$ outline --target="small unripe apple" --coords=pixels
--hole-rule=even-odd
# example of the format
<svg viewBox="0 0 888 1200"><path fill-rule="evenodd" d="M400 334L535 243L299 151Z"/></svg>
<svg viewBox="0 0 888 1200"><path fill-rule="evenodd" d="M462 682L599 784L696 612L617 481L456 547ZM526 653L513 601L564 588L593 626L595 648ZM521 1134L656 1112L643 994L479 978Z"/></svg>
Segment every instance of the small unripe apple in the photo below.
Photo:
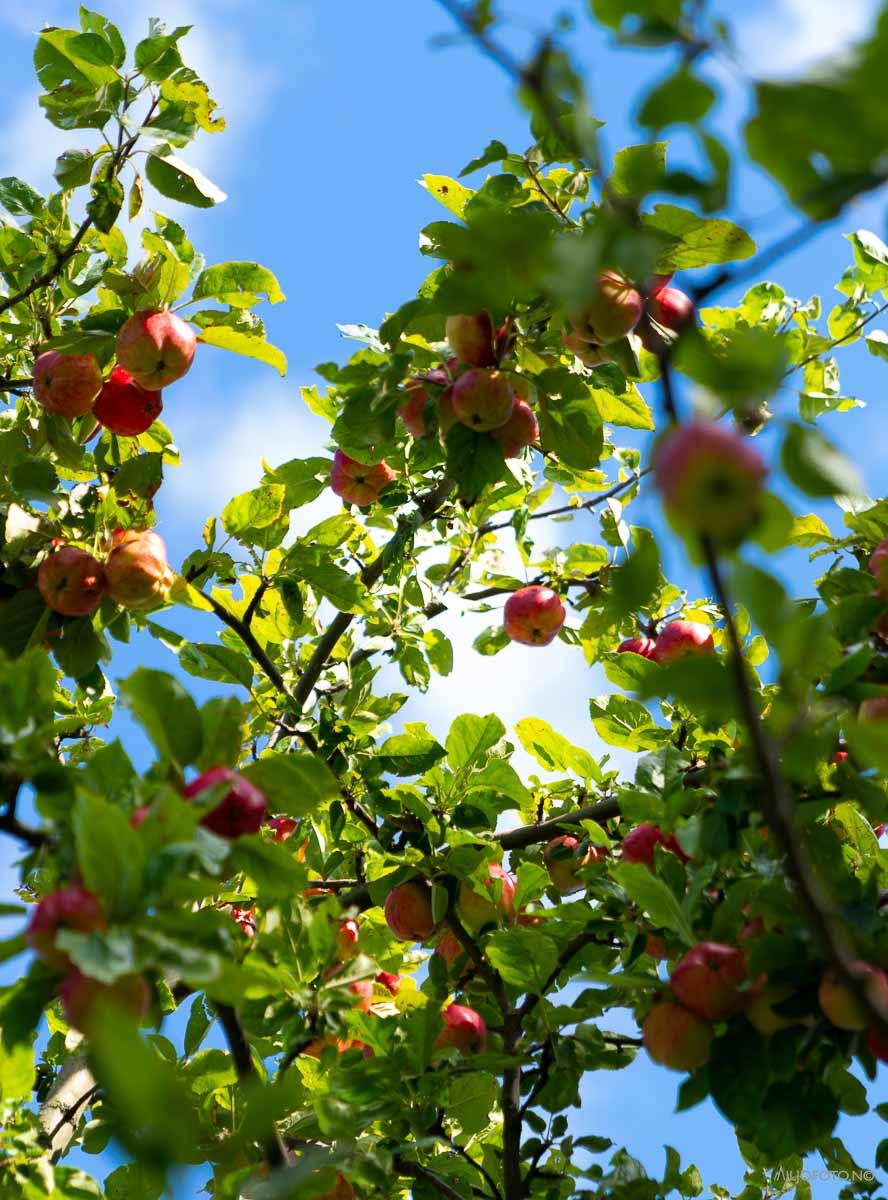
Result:
<svg viewBox="0 0 888 1200"><path fill-rule="evenodd" d="M145 611L155 608L165 601L176 577L168 564L165 544L159 535L149 530L117 530L114 535L112 547L105 566L108 594L117 603L128 610Z"/></svg>
<svg viewBox="0 0 888 1200"><path fill-rule="evenodd" d="M647 637L635 637L626 639L619 644L617 648L617 653L633 653L651 660L655 660L655 653L656 643L654 639Z"/></svg>
<svg viewBox="0 0 888 1200"><path fill-rule="evenodd" d="M888 1064L888 1036L884 1033L876 1026L870 1026L867 1030L865 1036L865 1041L870 1052L877 1061Z"/></svg>
<svg viewBox="0 0 888 1200"><path fill-rule="evenodd" d="M585 889L585 883L577 872L602 860L607 854L606 848L589 843L585 845L572 835L561 835L551 840L544 850L543 857L554 889L562 895L568 895Z"/></svg>
<svg viewBox="0 0 888 1200"><path fill-rule="evenodd" d="M775 1011L775 1007L793 995L795 989L788 985L769 986L753 989L745 1010L745 1017L762 1036L769 1037L800 1022L800 1018L786 1017Z"/></svg>
<svg viewBox="0 0 888 1200"><path fill-rule="evenodd" d="M231 906L229 910L229 914L238 925L243 933L248 938L252 938L256 936L257 928L252 909L235 906Z"/></svg>
<svg viewBox="0 0 888 1200"><path fill-rule="evenodd" d="M742 950L716 942L703 942L694 947L685 954L671 974L670 982L677 999L693 1013L710 1021L723 1020L745 1008L748 996L739 988L747 979L746 959Z"/></svg>
<svg viewBox="0 0 888 1200"><path fill-rule="evenodd" d="M655 861L655 847L660 844L668 851L675 854L682 862L689 862L689 858L682 849L674 834L667 835L658 827L645 821L632 829L623 839L621 845L622 859L627 862L643 864L653 872Z"/></svg>
<svg viewBox="0 0 888 1200"><path fill-rule="evenodd" d="M680 1005L667 1001L661 1001L654 1005L646 1017L642 1027L644 1047L655 1062L678 1071L690 1071L701 1067L709 1060L713 1033L712 1025Z"/></svg>
<svg viewBox="0 0 888 1200"><path fill-rule="evenodd" d="M823 1013L834 1026L841 1029L856 1031L864 1030L870 1022L870 1016L858 997L834 971L827 971L821 979L818 989L818 1002ZM864 962L857 962L855 966L855 974L872 1004L884 1012L888 1019L888 977L885 972Z"/></svg>
<svg viewBox="0 0 888 1200"><path fill-rule="evenodd" d="M680 529L707 535L732 546L740 542L759 521L763 484L768 472L767 465L746 436L708 421L699 420L670 429L654 450L654 481L672 521Z"/></svg>
<svg viewBox="0 0 888 1200"><path fill-rule="evenodd" d="M884 598L888 598L888 536L877 545L869 560L869 568L877 583L878 594Z"/></svg>
<svg viewBox="0 0 888 1200"><path fill-rule="evenodd" d="M51 350L43 353L35 361L33 370L34 396L38 403L48 411L72 419L82 416L91 409L102 388L102 375L97 361L93 355L70 355Z"/></svg>
<svg viewBox="0 0 888 1200"><path fill-rule="evenodd" d="M454 315L447 318L446 325L446 338L455 356L460 362L472 367L482 368L495 365L496 360L494 331L491 316L486 312L475 315Z"/></svg>
<svg viewBox="0 0 888 1200"><path fill-rule="evenodd" d="M387 989L393 997L397 995L401 988L403 981L399 975L386 971L380 971L376 976L376 982Z"/></svg>
<svg viewBox="0 0 888 1200"><path fill-rule="evenodd" d="M498 863L493 862L488 865L485 888L490 894L491 899L487 899L474 890L474 886L464 881L460 886L457 904L459 916L468 930L477 931L499 920L501 916L511 916L513 909L516 886L513 877ZM499 899L495 898L499 889Z"/></svg>
<svg viewBox="0 0 888 1200"><path fill-rule="evenodd" d="M435 953L444 962L448 975L456 975L460 980L470 973L471 963L469 956L456 935L450 930L446 930L438 940L435 946Z"/></svg>
<svg viewBox="0 0 888 1200"><path fill-rule="evenodd" d="M515 398L511 416L503 425L493 431L493 436L501 444L505 458L517 457L525 447L531 446L539 439L539 424L531 406L525 399Z"/></svg>
<svg viewBox="0 0 888 1200"><path fill-rule="evenodd" d="M715 647L711 628L703 623L689 620L677 620L667 624L657 637L652 658L661 665L668 665L688 655L714 653Z"/></svg>
<svg viewBox="0 0 888 1200"><path fill-rule="evenodd" d="M858 719L863 723L875 723L888 720L888 696L878 696L864 700L859 706Z"/></svg>
<svg viewBox="0 0 888 1200"><path fill-rule="evenodd" d="M573 330L562 330L562 344L588 367L594 367L603 365L611 360L608 352L604 347L589 341Z"/></svg>
<svg viewBox="0 0 888 1200"><path fill-rule="evenodd" d="M283 843L289 839L299 826L299 821L295 818L284 815L279 815L270 818L267 823L273 832L273 841Z"/></svg>
<svg viewBox="0 0 888 1200"><path fill-rule="evenodd" d="M570 315L571 322L581 337L598 345L606 345L624 338L636 328L644 312L644 302L641 292L616 271L608 270L598 276L590 298L583 307Z"/></svg>
<svg viewBox="0 0 888 1200"><path fill-rule="evenodd" d="M107 920L99 902L94 894L82 886L75 884L57 890L44 897L37 905L29 920L25 935L26 942L38 957L54 968L63 969L70 963L67 953L55 946L56 933L62 928L84 933L107 929Z"/></svg>
<svg viewBox="0 0 888 1200"><path fill-rule="evenodd" d="M648 314L659 325L676 334L694 317L695 307L692 299L678 288L664 286L651 295L647 307Z"/></svg>
<svg viewBox="0 0 888 1200"><path fill-rule="evenodd" d="M444 1028L435 1041L435 1049L453 1048L463 1053L478 1051L483 1052L486 1045L487 1029L483 1018L472 1008L457 1004L450 1004L442 1013Z"/></svg>
<svg viewBox="0 0 888 1200"><path fill-rule="evenodd" d="M431 397L425 386L425 382L422 377L417 376L407 381L404 386L405 391L408 397L407 401L397 409L397 414L413 437L417 439L424 437L430 432L427 426L425 414L427 407L431 401Z"/></svg>
<svg viewBox="0 0 888 1200"><path fill-rule="evenodd" d="M110 984L104 984L83 974L76 968L72 968L60 983L59 992L67 1022L71 1027L88 1034L99 1026L105 1017L111 1012L129 1018L138 1024L148 1014L151 1002L151 991L143 975L134 974L121 977Z"/></svg>
<svg viewBox="0 0 888 1200"><path fill-rule="evenodd" d="M400 940L408 942L423 942L432 937L438 927L432 912L431 891L426 883L416 880L411 880L393 888L386 898L384 906L385 919L392 933Z"/></svg>
<svg viewBox="0 0 888 1200"><path fill-rule="evenodd" d="M507 600L504 611L504 629L511 640L529 646L546 646L554 640L563 626L566 615L563 603L557 593L545 586L533 585L514 591Z"/></svg>
<svg viewBox="0 0 888 1200"><path fill-rule="evenodd" d="M49 555L39 566L37 576L38 591L49 608L62 615L75 617L89 615L98 607L106 590L107 583L105 569L93 556L84 550L71 546L63 546Z"/></svg>
<svg viewBox="0 0 888 1200"><path fill-rule="evenodd" d="M385 461L370 465L361 463L345 454L342 450L336 449L330 476L331 487L334 493L348 503L363 507L376 502L383 489L396 478L396 473Z"/></svg>
<svg viewBox="0 0 888 1200"><path fill-rule="evenodd" d="M337 952L343 961L354 957L357 953L360 929L358 923L353 919L346 919L340 923L336 938Z"/></svg>
<svg viewBox="0 0 888 1200"><path fill-rule="evenodd" d="M149 390L160 390L182 378L190 370L196 350L197 338L191 326L170 311L163 309L146 309L138 312L128 319L119 332L117 343L117 359L140 386Z"/></svg>
<svg viewBox="0 0 888 1200"><path fill-rule="evenodd" d="M482 368L471 368L458 378L452 387L452 400L453 410L458 420L477 432L491 431L505 424L511 416L514 405L514 394L508 377L500 371Z"/></svg>
<svg viewBox="0 0 888 1200"><path fill-rule="evenodd" d="M161 391L148 391L139 385L123 367L116 365L103 385L93 409L94 416L104 428L117 435L135 437L147 431L160 414L163 408Z"/></svg>
<svg viewBox="0 0 888 1200"><path fill-rule="evenodd" d="M257 833L265 820L267 813L267 803L264 794L244 777L225 767L220 766L209 769L185 787L184 794L187 799L194 799L210 788L227 785L227 790L219 803L201 817L200 824L223 838L231 839Z"/></svg>

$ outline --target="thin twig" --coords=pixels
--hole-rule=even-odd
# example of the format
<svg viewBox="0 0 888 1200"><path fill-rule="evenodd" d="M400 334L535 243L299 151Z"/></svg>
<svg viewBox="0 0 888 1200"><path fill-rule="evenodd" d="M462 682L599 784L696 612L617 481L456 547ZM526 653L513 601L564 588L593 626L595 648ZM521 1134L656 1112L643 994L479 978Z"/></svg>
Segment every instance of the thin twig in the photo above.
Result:
<svg viewBox="0 0 888 1200"><path fill-rule="evenodd" d="M620 812L619 804L616 799L607 799L583 806L565 814L557 816L535 824L521 826L495 835L494 840L506 850L512 850L547 841L556 836L562 827L579 824L586 819L599 822L619 816Z"/></svg>

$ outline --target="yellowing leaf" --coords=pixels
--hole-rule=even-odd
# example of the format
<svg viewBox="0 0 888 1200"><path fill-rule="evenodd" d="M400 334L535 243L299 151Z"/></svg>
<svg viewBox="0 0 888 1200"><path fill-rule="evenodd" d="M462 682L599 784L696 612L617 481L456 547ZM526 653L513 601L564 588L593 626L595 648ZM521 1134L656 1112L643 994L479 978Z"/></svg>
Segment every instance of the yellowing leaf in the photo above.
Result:
<svg viewBox="0 0 888 1200"><path fill-rule="evenodd" d="M461 218L466 204L474 192L450 177L425 174L421 182L433 196L453 214Z"/></svg>

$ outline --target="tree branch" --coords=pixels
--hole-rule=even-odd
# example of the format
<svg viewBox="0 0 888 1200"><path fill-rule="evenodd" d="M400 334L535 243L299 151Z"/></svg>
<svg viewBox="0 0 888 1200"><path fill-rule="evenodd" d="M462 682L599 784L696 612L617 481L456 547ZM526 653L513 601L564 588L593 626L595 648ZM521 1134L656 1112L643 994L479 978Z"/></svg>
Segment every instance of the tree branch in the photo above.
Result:
<svg viewBox="0 0 888 1200"><path fill-rule="evenodd" d="M395 1161L395 1167L401 1175L425 1182L448 1200L464 1200L463 1196L437 1174L418 1163L412 1163L398 1157Z"/></svg>
<svg viewBox="0 0 888 1200"><path fill-rule="evenodd" d="M586 930L574 936L565 946L559 956L555 967L538 993L532 993L526 996L524 1000L517 1010L517 1017L523 1021L537 1006L542 998L556 983L560 975L566 968L574 957L587 946L592 944L613 945L611 938L603 939L600 934Z"/></svg>
<svg viewBox="0 0 888 1200"><path fill-rule="evenodd" d="M628 478L615 484L609 489L592 497L579 505L569 504L550 509L532 513L528 518L529 521L562 515L589 511L633 486L651 472L652 468L648 467L643 470L635 472ZM482 535L511 527L512 522L508 521L495 524L488 523L479 527L477 532Z"/></svg>
<svg viewBox="0 0 888 1200"><path fill-rule="evenodd" d="M600 822L620 815L620 808L616 799L607 799L583 806L565 814L534 824L523 826L495 835L494 840L506 850L512 850L547 841L558 834L562 827L580 824L585 820Z"/></svg>
<svg viewBox="0 0 888 1200"><path fill-rule="evenodd" d="M231 1005L216 1003L215 1010L229 1046L236 1072L241 1082L251 1081L258 1078L247 1036L237 1012ZM285 1143L275 1125L265 1149L266 1160L271 1168L281 1168L287 1162L287 1153Z"/></svg>
<svg viewBox="0 0 888 1200"><path fill-rule="evenodd" d="M66 1061L40 1109L39 1118L46 1139L51 1164L57 1163L67 1149L76 1132L85 1108L98 1090L98 1085L88 1065L86 1055L79 1054Z"/></svg>

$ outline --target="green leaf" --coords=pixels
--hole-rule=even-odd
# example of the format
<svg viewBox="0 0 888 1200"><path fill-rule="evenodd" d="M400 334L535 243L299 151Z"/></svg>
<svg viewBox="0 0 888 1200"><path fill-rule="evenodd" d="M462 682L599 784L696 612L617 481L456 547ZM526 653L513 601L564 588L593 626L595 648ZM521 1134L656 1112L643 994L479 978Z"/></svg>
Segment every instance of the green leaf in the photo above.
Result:
<svg viewBox="0 0 888 1200"><path fill-rule="evenodd" d="M263 362L276 368L281 376L285 376L287 371L287 359L283 352L262 337L253 336L224 325L202 328L198 340L204 344L227 350L236 354Z"/></svg>
<svg viewBox="0 0 888 1200"><path fill-rule="evenodd" d="M601 780L600 766L588 751L571 743L541 718L531 717L520 720L515 726L515 730L524 749L535 758L545 770L552 772L571 772L587 782Z"/></svg>
<svg viewBox="0 0 888 1200"><path fill-rule="evenodd" d="M609 423L620 427L645 430L653 430L655 426L650 407L634 385L629 385L626 390L620 393L598 388L592 388L592 396L602 422Z"/></svg>
<svg viewBox="0 0 888 1200"><path fill-rule="evenodd" d="M306 459L294 459L272 469L268 469L262 483L282 483L286 489L285 508L291 510L312 502L328 487L331 462L328 458L315 457Z"/></svg>
<svg viewBox="0 0 888 1200"><path fill-rule="evenodd" d="M792 423L787 431L781 450L781 463L790 480L802 491L812 496L863 495L863 486L858 471L852 462L816 429Z"/></svg>
<svg viewBox="0 0 888 1200"><path fill-rule="evenodd" d="M662 272L697 268L749 258L755 253L755 243L746 232L732 222L722 219L701 217L691 211L672 205L660 204L655 206L652 213L642 217L642 226L661 236L664 244L657 260L656 269Z"/></svg>
<svg viewBox="0 0 888 1200"><path fill-rule="evenodd" d="M407 722L405 726L405 733L389 737L379 748L378 759L386 772L404 776L421 775L447 754L443 746L430 734L424 724Z"/></svg>
<svg viewBox="0 0 888 1200"><path fill-rule="evenodd" d="M145 729L160 755L171 760L182 768L196 761L201 751L202 733L200 714L194 701L179 681L169 674L148 668L140 668L119 684L122 699Z"/></svg>
<svg viewBox="0 0 888 1200"><path fill-rule="evenodd" d="M15 216L35 216L42 212L44 205L44 200L36 191L23 181L14 177L5 177L0 180L0 203L11 214Z"/></svg>
<svg viewBox="0 0 888 1200"><path fill-rule="evenodd" d="M489 938L485 947L486 956L508 985L516 987L526 993L538 995L542 993L558 962L558 946L551 938L539 930L521 927L498 931Z"/></svg>
<svg viewBox="0 0 888 1200"><path fill-rule="evenodd" d="M84 149L73 149L64 152L57 158L53 176L64 190L71 190L89 183L96 155L95 151Z"/></svg>
<svg viewBox="0 0 888 1200"><path fill-rule="evenodd" d="M507 471L502 449L498 442L488 433L477 433L461 423L455 423L446 436L447 464L447 474L457 485L460 497L471 503L478 499L486 487L499 481Z"/></svg>
<svg viewBox="0 0 888 1200"><path fill-rule="evenodd" d="M241 773L265 794L271 811L294 816L303 816L318 813L323 806L340 797L339 787L333 774L323 761L314 755L306 753L269 753L244 767Z"/></svg>
<svg viewBox="0 0 888 1200"><path fill-rule="evenodd" d="M456 718L451 727L446 742L447 755L449 764L455 771L472 767L481 763L489 750L505 736L505 727L495 713L482 717L469 714L464 714Z"/></svg>
<svg viewBox="0 0 888 1200"><path fill-rule="evenodd" d="M321 596L328 600L341 612L368 612L372 607L366 587L357 575L351 575L333 562L330 552L323 547L306 545L298 543L289 550L285 561L286 569L293 572L299 579L307 583Z"/></svg>
<svg viewBox="0 0 888 1200"><path fill-rule="evenodd" d="M669 738L669 731L656 726L649 712L641 703L619 695L612 695L604 698L593 698L590 702L591 715L596 731L605 743L632 751L655 750Z"/></svg>
<svg viewBox="0 0 888 1200"><path fill-rule="evenodd" d="M155 82L163 82L183 65L177 42L190 31L191 26L179 26L171 33L160 32L143 40L136 45L134 53L135 64L145 79Z"/></svg>
<svg viewBox="0 0 888 1200"><path fill-rule="evenodd" d="M655 925L664 927L676 933L687 945L692 946L697 940L675 896L668 886L641 863L622 863L611 869L611 875L624 889L635 903L648 914Z"/></svg>
<svg viewBox="0 0 888 1200"><path fill-rule="evenodd" d="M282 483L264 484L248 492L238 495L228 502L221 515L221 522L225 532L247 545L256 544L269 545L266 541L269 531L273 531L274 539L270 545L279 544L289 528L289 518L285 510L286 488Z"/></svg>
<svg viewBox="0 0 888 1200"><path fill-rule="evenodd" d="M270 271L256 263L246 262L228 262L206 268L196 280L192 296L194 300L213 298L229 306L250 308L256 304L260 296L264 295L272 305L283 301L285 297L275 276Z"/></svg>
<svg viewBox="0 0 888 1200"><path fill-rule="evenodd" d="M638 121L643 126L659 130L674 124L693 124L705 117L715 100L715 93L710 86L692 74L688 67L683 67L647 94L638 115Z"/></svg>
<svg viewBox="0 0 888 1200"><path fill-rule="evenodd" d="M134 972L136 964L132 939L124 930L113 930L84 934L68 929L62 929L57 936L57 945L68 954L76 966L91 978L107 984L113 983L118 979Z"/></svg>
<svg viewBox="0 0 888 1200"><path fill-rule="evenodd" d="M172 154L148 154L145 165L145 174L148 180L162 195L182 203L201 208L208 208L227 200L227 195L198 170Z"/></svg>
<svg viewBox="0 0 888 1200"><path fill-rule="evenodd" d="M242 745L245 739L244 728L246 717L245 706L233 696L212 698L200 709L203 733L201 753L195 764L201 771L217 765L235 767L239 758Z"/></svg>
<svg viewBox="0 0 888 1200"><path fill-rule="evenodd" d="M642 198L654 191L661 190L665 174L667 142L659 142L626 147L618 151L614 157L614 166L608 185L609 190L620 196Z"/></svg>
<svg viewBox="0 0 888 1200"><path fill-rule="evenodd" d="M544 450L554 452L563 463L581 470L597 467L600 461L603 445L603 425L598 403L592 390L582 378L567 371L548 370L539 377L541 392L541 440Z"/></svg>
<svg viewBox="0 0 888 1200"><path fill-rule="evenodd" d="M144 851L138 834L123 811L93 793L79 796L74 807L73 826L77 863L86 886L97 895L108 917L129 915L138 903L141 894L144 863Z"/></svg>
<svg viewBox="0 0 888 1200"><path fill-rule="evenodd" d="M660 578L660 557L656 540L649 530L636 527L633 532L633 544L631 553L623 564L609 576L610 589L609 608L619 619L642 608L650 601L658 586Z"/></svg>
<svg viewBox="0 0 888 1200"><path fill-rule="evenodd" d="M124 199L124 189L122 183L116 178L98 179L92 184L92 198L86 206L86 210L98 230L103 233L109 233L114 226L122 207Z"/></svg>

